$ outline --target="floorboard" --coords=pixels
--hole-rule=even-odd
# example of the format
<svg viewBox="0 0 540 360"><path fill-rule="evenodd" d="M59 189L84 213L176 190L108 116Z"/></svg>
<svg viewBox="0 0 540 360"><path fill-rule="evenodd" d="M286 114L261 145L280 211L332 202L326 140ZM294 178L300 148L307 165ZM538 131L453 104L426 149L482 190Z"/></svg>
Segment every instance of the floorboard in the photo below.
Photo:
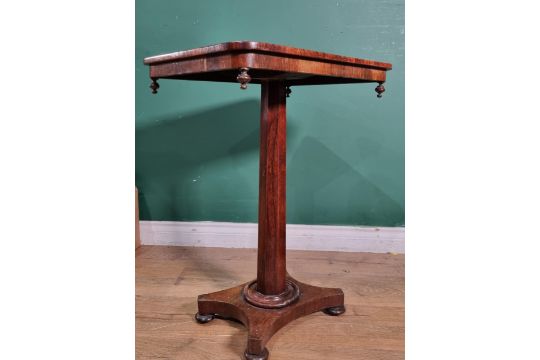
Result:
<svg viewBox="0 0 540 360"><path fill-rule="evenodd" d="M300 281L319 286L340 287L344 290L347 313L338 317L331 317L319 312L294 321L278 332L267 345L271 360L354 360L404 360L404 255L386 254L300 251L287 251L287 264L289 273ZM158 246L143 246L136 250L136 354L138 360L157 359L206 360L212 359L240 360L246 344L246 332L241 324L218 319L203 325L196 323L193 317L197 310L196 298L200 294L221 290L253 279L256 275L256 249L197 248Z"/></svg>

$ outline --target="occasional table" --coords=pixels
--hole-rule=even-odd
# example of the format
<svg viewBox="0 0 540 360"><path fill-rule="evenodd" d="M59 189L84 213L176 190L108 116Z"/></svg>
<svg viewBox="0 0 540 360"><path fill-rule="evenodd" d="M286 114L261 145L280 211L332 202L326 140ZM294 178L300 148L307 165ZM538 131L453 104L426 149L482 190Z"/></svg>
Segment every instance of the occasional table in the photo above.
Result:
<svg viewBox="0 0 540 360"><path fill-rule="evenodd" d="M257 279L250 282L218 292L200 295L198 299L198 312L195 317L199 323L207 323L216 317L238 320L248 328L248 341L244 356L246 360L266 360L269 354L265 346L269 339L280 329L297 318L319 311L335 316L345 312L344 295L341 289L316 287L299 282L288 274L286 267L286 98L290 96L292 86L355 83L378 83L375 90L379 99L385 90L386 71L391 70L392 64L260 42L236 41L145 58L144 63L150 66L151 90L156 94L159 88L158 79L192 80L226 82L239 82L241 89L246 89L249 84L261 84L258 242Z"/></svg>

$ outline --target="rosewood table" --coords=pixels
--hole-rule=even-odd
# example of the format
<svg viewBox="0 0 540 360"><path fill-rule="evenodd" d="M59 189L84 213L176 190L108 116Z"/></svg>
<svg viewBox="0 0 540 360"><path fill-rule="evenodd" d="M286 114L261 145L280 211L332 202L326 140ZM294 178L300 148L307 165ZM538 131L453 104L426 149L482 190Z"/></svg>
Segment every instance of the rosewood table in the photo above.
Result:
<svg viewBox="0 0 540 360"><path fill-rule="evenodd" d="M314 287L297 281L288 274L286 268L286 99L291 93L290 86L353 83L378 83L375 90L379 99L385 90L386 71L391 70L391 64L260 42L237 41L149 57L143 61L150 67L151 89L156 94L159 87L158 79L196 80L226 82L240 82L240 89L246 89L249 83L261 84L259 190L257 278L251 282L210 294L203 294L198 297L198 312L195 317L199 323L207 323L216 317L241 321L248 328L248 341L244 357L248 360L264 360L269 357L265 344L278 330L297 318L319 311L335 316L344 313L344 295L342 289Z"/></svg>

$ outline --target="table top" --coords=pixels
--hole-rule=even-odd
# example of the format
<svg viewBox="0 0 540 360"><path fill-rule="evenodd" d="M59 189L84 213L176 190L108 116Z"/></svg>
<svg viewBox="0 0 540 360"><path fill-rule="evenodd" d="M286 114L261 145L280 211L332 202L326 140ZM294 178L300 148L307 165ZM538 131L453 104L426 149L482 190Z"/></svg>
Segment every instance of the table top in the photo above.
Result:
<svg viewBox="0 0 540 360"><path fill-rule="evenodd" d="M365 82L384 82L386 78L386 71L391 70L392 65L387 63L286 46L254 41L234 41L182 51L148 57L144 59L144 63L150 66L150 75L154 80L159 78L229 82L238 82L237 78L240 69L245 69L249 74L251 83L260 83L264 81L280 80L285 82L289 85L308 85Z"/></svg>

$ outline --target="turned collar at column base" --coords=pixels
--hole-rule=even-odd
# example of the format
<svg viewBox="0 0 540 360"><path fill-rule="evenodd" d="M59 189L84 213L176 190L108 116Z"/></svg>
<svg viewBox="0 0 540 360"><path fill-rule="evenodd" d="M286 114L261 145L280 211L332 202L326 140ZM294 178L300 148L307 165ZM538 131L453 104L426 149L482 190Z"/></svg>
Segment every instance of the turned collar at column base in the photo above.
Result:
<svg viewBox="0 0 540 360"><path fill-rule="evenodd" d="M247 352L247 349L244 354L244 359L247 360L267 360L268 358L269 353L267 349L265 348L262 354L251 354Z"/></svg>
<svg viewBox="0 0 540 360"><path fill-rule="evenodd" d="M272 309L283 308L297 301L300 295L299 287L292 281L288 280L286 282L286 289L283 293L276 295L266 295L257 291L257 282L255 280L245 285L243 291L243 295L246 301L252 305L262 308Z"/></svg>

